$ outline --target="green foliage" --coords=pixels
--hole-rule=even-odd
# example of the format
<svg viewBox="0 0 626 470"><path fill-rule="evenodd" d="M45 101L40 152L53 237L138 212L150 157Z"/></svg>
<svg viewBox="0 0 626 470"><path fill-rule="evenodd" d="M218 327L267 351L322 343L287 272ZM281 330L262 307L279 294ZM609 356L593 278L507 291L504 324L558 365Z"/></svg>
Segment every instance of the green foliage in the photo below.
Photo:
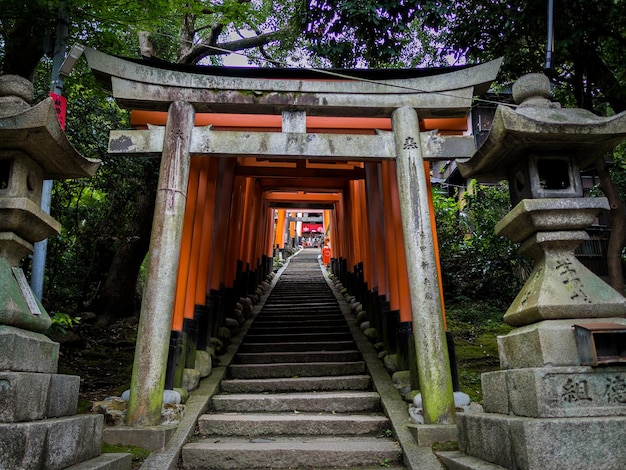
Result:
<svg viewBox="0 0 626 470"><path fill-rule="evenodd" d="M494 227L509 210L509 197L506 185L486 186L473 183L471 190L463 196L462 202L437 192L433 195L437 225L445 298L466 298L475 300L494 299L501 305L508 305L519 291L530 269L530 262L516 253L517 246L504 237L494 235Z"/></svg>
<svg viewBox="0 0 626 470"><path fill-rule="evenodd" d="M482 402L481 373L499 370L499 357L496 337L510 332L512 327L502 321L505 309L491 301L478 301L465 298L456 298L446 303L447 326L454 338L455 350L461 390L469 395L473 401Z"/></svg>
<svg viewBox="0 0 626 470"><path fill-rule="evenodd" d="M300 28L308 42L307 48L313 55L326 58L332 66L348 68L366 64L377 67L394 63L411 38L409 26L421 7L419 3L410 1L377 0L365 2L361 0L344 0L340 2L320 1L308 1L301 17ZM430 5L437 2L425 2Z"/></svg>
<svg viewBox="0 0 626 470"><path fill-rule="evenodd" d="M607 104L615 113L626 109L626 77L622 71L626 58L626 28L623 20L626 16L626 2L606 0L588 0L584 1L554 2L554 37L553 70L549 72L559 98L562 102L604 113L608 111ZM524 73L543 71L547 32L547 3L543 0L532 0L524 2L511 2L472 0L462 0L445 5L445 10L438 4L424 3L417 20L438 32L439 54L444 57L462 57L468 61L484 61L501 56L505 58L499 81L511 83Z"/></svg>
<svg viewBox="0 0 626 470"><path fill-rule="evenodd" d="M57 312L50 317L52 322L51 326L46 333L49 335L61 334L62 335L66 333L68 329L70 329L79 324L80 324L81 318L71 316L65 313Z"/></svg>

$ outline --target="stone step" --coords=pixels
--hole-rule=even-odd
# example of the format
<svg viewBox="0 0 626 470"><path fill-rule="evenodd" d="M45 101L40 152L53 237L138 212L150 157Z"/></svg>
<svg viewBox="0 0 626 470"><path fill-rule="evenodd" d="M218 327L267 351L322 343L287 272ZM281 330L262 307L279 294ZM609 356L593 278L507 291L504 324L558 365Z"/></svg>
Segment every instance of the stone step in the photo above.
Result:
<svg viewBox="0 0 626 470"><path fill-rule="evenodd" d="M353 362L336 363L332 362L300 363L260 364L249 365L245 364L231 364L228 369L230 378L237 379L292 377L306 377L348 375L361 375L365 373L365 363L361 361Z"/></svg>
<svg viewBox="0 0 626 470"><path fill-rule="evenodd" d="M275 316L259 318L254 321L254 326L281 326L306 324L311 326L316 325L326 326L331 325L345 325L346 322L342 315L326 315L323 317L312 317L305 315L289 315L285 316L277 315L273 315Z"/></svg>
<svg viewBox="0 0 626 470"><path fill-rule="evenodd" d="M290 308L269 306L263 313L262 318L278 318L289 317L309 319L340 318L342 317L337 305L331 307L319 308L317 304L303 305L305 304L298 304L297 306L293 306Z"/></svg>
<svg viewBox="0 0 626 470"><path fill-rule="evenodd" d="M336 341L330 342L326 341L310 342L281 342L269 343L265 342L261 343L252 343L246 342L241 345L239 351L247 353L258 352L300 351L331 351L348 350L354 348L355 344L353 340L346 340L344 341Z"/></svg>
<svg viewBox="0 0 626 470"><path fill-rule="evenodd" d="M254 343L265 342L284 342L285 340L294 341L310 341L314 342L320 340L320 334L314 333L298 333L294 334L290 334L287 339L284 334L268 334L260 335L250 334L246 335L245 341ZM347 341L352 340L351 332L339 333L330 332L323 335L323 339L327 341Z"/></svg>
<svg viewBox="0 0 626 470"><path fill-rule="evenodd" d="M248 333L250 335L279 335L283 337L291 337L292 335L309 334L314 334L318 336L334 333L349 333L349 326L344 322L344 324L340 326L331 325L331 326L308 325L304 324L300 325L280 326L271 326L267 327L263 326L252 325Z"/></svg>
<svg viewBox="0 0 626 470"><path fill-rule="evenodd" d="M285 393L267 394L221 394L213 397L211 401L212 410L219 412L313 412L338 413L348 413L376 411L380 409L380 396L377 392L357 391L344 391L340 392Z"/></svg>
<svg viewBox="0 0 626 470"><path fill-rule="evenodd" d="M328 435L382 435L390 426L389 420L381 415L314 414L302 413L275 414L270 413L222 413L202 415L198 421L198 429L202 436L218 435L223 436L244 436L253 437L287 435L309 435L313 436Z"/></svg>
<svg viewBox="0 0 626 470"><path fill-rule="evenodd" d="M101 451L101 443L103 416L99 414L83 414L74 416L15 423L0 423L0 469L59 469L97 457Z"/></svg>
<svg viewBox="0 0 626 470"><path fill-rule="evenodd" d="M252 393L275 392L322 391L359 390L369 390L371 386L371 378L367 375L351 375L349 376L315 377L281 378L269 379L247 379L225 380L221 381L221 388L224 393Z"/></svg>
<svg viewBox="0 0 626 470"><path fill-rule="evenodd" d="M313 297L310 295L313 293L307 293L305 297L295 298L291 295L285 294L279 297L281 300L276 300L269 296L263 307L269 310L276 310L287 311L300 308L301 305L315 305L317 308L309 313L316 314L321 310L331 309L338 310L338 303L335 297L331 294L326 298L322 298L318 295ZM286 301L284 297L288 297L291 301ZM268 311L265 309L264 314Z"/></svg>
<svg viewBox="0 0 626 470"><path fill-rule="evenodd" d="M235 362L239 364L258 364L310 362L355 362L361 359L361 353L357 350L347 350L345 351L318 351L286 352L240 353L235 356Z"/></svg>
<svg viewBox="0 0 626 470"><path fill-rule="evenodd" d="M379 467L389 465L398 465L401 458L401 450L398 444L391 440L372 437L329 437L325 438L305 438L245 439L238 438L207 439L187 444L183 449L182 454L185 469L277 469L300 468L350 468Z"/></svg>

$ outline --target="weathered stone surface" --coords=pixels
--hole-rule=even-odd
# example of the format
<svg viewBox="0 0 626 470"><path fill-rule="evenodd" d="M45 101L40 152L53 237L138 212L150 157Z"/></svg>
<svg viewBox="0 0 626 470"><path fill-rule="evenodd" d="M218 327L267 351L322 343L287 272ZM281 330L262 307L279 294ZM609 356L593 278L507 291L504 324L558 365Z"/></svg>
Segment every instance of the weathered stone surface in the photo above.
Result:
<svg viewBox="0 0 626 470"><path fill-rule="evenodd" d="M184 414L185 409L185 405L179 404L169 404L167 403L163 405L161 415L161 425L169 425L178 424L182 418Z"/></svg>
<svg viewBox="0 0 626 470"><path fill-rule="evenodd" d="M468 454L510 469L529 470L549 469L585 470L592 469L621 470L626 459L626 417L550 418L526 418L487 413L470 414L462 413L457 416L459 431L459 448Z"/></svg>
<svg viewBox="0 0 626 470"><path fill-rule="evenodd" d="M80 377L71 375L53 374L51 376L47 406L47 417L51 418L75 415L77 410L80 382Z"/></svg>
<svg viewBox="0 0 626 470"><path fill-rule="evenodd" d="M79 154L69 142L64 132L60 127L52 98L48 98L16 115L6 115L0 116L0 149L25 152L32 157L43 170L43 178L48 179L79 178L93 176L100 164L99 160L88 159Z"/></svg>
<svg viewBox="0 0 626 470"><path fill-rule="evenodd" d="M0 325L8 325L27 330L39 332L43 332L50 326L51 322L50 318L41 304L32 293L23 275L23 272L18 268L19 272L14 273L12 268L6 259L0 257L0 291L3 295L0 299ZM16 276L19 276L22 280L25 291L21 289ZM8 355L12 355L12 351L8 351ZM29 301L27 302L25 295L28 296Z"/></svg>
<svg viewBox="0 0 626 470"><path fill-rule="evenodd" d="M547 230L551 231L578 230L586 228L590 226L599 212L610 209L607 199L602 197L594 198L581 198L524 199L511 210L501 221L496 224L495 231L497 235L505 236L516 243L524 241L534 233Z"/></svg>
<svg viewBox="0 0 626 470"><path fill-rule="evenodd" d="M0 372L0 422L8 423L43 419L46 415L47 407L48 392L51 378L50 374L31 373L23 372Z"/></svg>
<svg viewBox="0 0 626 470"><path fill-rule="evenodd" d="M183 372L182 388L188 391L194 390L198 388L201 376L199 371L195 369L189 369L185 368Z"/></svg>
<svg viewBox="0 0 626 470"><path fill-rule="evenodd" d="M384 355L383 361L385 368L392 373L396 372L398 370L399 364L399 358L398 354L389 354L385 356Z"/></svg>
<svg viewBox="0 0 626 470"><path fill-rule="evenodd" d="M613 148L626 136L626 112L607 118L599 117L587 110L544 106L537 107L531 106L520 107L516 110L500 105L496 111L490 135L471 159L458 165L461 174L467 178L488 178L496 180L506 179L508 172L523 155L531 150L536 150L540 144L545 149L557 149L562 154L568 154L577 164L579 168L586 168L597 158Z"/></svg>
<svg viewBox="0 0 626 470"><path fill-rule="evenodd" d="M521 77L515 81L512 87L512 93L515 102L526 106L541 106L545 107L551 93L551 89L550 82L544 74L538 73L530 73ZM555 103L553 107L559 105Z"/></svg>
<svg viewBox="0 0 626 470"><path fill-rule="evenodd" d="M93 403L92 408L92 412L104 415L104 421L107 425L116 426L120 426L125 424L128 407L128 401L118 397L107 397L105 400Z"/></svg>
<svg viewBox="0 0 626 470"><path fill-rule="evenodd" d="M189 443L182 449L182 455L186 468L255 469L282 468L336 468L339 461L343 468L377 468L384 462L391 466L400 462L401 449L396 443L374 437L355 439L347 439L343 437L307 438L302 439L285 437L263 440L252 440L248 438L223 438L216 442L212 439Z"/></svg>
<svg viewBox="0 0 626 470"><path fill-rule="evenodd" d="M505 314L504 320L511 325L520 326L543 320L574 318L596 318L622 316L626 313L626 299L583 265L574 255L574 250L588 235L583 231L558 231L554 232L538 232L525 241L520 249L520 253L528 254L535 260L535 265L529 278Z"/></svg>
<svg viewBox="0 0 626 470"><path fill-rule="evenodd" d="M118 444L125 445L131 445L147 449L153 452L158 452L163 450L176 429L176 425L159 425L161 426L139 427L122 426L110 427L105 427L103 431L103 442L114 445Z"/></svg>
<svg viewBox="0 0 626 470"><path fill-rule="evenodd" d="M486 412L510 413L518 416L535 417L577 417L600 416L626 416L626 368L617 366L599 369L588 367L556 367L523 369L492 372L483 375L483 390L485 397L490 396L485 401ZM508 407L503 405L506 400ZM485 376L490 377L485 381Z"/></svg>
<svg viewBox="0 0 626 470"><path fill-rule="evenodd" d="M581 364L576 343L573 324L601 323L608 321L626 326L626 319L613 317L609 319L595 318L584 318L561 320L548 320L514 329L508 335L497 337L501 368L506 369L549 366L580 366Z"/></svg>
<svg viewBox="0 0 626 470"><path fill-rule="evenodd" d="M33 82L25 78L18 75L7 74L5 75L0 75L0 97L10 96L14 96L19 98L25 102L26 105L32 103L34 90Z"/></svg>
<svg viewBox="0 0 626 470"><path fill-rule="evenodd" d="M56 373L59 353L59 344L50 340L49 338L42 334L6 325L0 325L0 359L0 370L4 370L28 372L36 372L52 374Z"/></svg>
<svg viewBox="0 0 626 470"><path fill-rule="evenodd" d="M132 455L128 453L105 453L89 460L66 468L65 470L131 470L132 466Z"/></svg>
<svg viewBox="0 0 626 470"><path fill-rule="evenodd" d="M206 351L196 351L196 359L194 367L199 373L201 378L207 377L211 374L212 368L212 360L210 354Z"/></svg>
<svg viewBox="0 0 626 470"><path fill-rule="evenodd" d="M33 244L25 240L21 237L12 232L0 232L0 257L5 258L8 262L10 266L18 266L21 260L27 255L33 252Z"/></svg>
<svg viewBox="0 0 626 470"><path fill-rule="evenodd" d="M79 462L93 458L100 454L100 447L102 432L102 415L81 415L72 417L56 418L23 423L0 424L0 469L5 470L28 470L36 468L43 468L53 470L62 469Z"/></svg>
<svg viewBox="0 0 626 470"><path fill-rule="evenodd" d="M502 373L497 373L503 371L497 371L490 373L485 373L481 374L481 380L483 399L483 405L486 412L490 413L509 414L508 390L507 386L506 375Z"/></svg>
<svg viewBox="0 0 626 470"><path fill-rule="evenodd" d="M437 425L415 424L408 425L410 431L418 445L431 447L434 443L443 443L451 441L457 441L458 437L458 430L456 425Z"/></svg>

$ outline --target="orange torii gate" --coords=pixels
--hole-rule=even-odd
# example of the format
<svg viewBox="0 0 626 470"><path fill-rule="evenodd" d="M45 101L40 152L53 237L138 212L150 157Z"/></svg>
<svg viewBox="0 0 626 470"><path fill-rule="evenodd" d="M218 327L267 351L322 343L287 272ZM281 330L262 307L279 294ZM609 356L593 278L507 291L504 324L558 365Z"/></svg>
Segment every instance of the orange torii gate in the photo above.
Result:
<svg viewBox="0 0 626 470"><path fill-rule="evenodd" d="M272 252L274 219L269 195L273 191L307 191L341 195L330 207L316 206L330 211L330 231L335 257L346 267L358 266L366 284L388 299L391 309L399 311L402 319L413 324L418 370L426 423L447 423L454 421L454 406L428 194L428 173L423 160L469 158L474 152L473 136L448 136L424 129L427 119L466 119L474 94L484 92L497 73L499 62L420 77L421 71L393 71L401 78L383 79L329 79L301 71L256 69L237 72L226 68L169 69L112 57L87 48L84 52L95 75L109 87L119 105L133 110L164 113L165 127L110 132L109 150L112 154L161 156L161 167L146 285L141 312L128 418L129 425L148 425L159 423L170 327L179 328L209 292L224 285L231 288L239 275L261 269ZM142 122L155 123L158 116L151 114Z"/></svg>

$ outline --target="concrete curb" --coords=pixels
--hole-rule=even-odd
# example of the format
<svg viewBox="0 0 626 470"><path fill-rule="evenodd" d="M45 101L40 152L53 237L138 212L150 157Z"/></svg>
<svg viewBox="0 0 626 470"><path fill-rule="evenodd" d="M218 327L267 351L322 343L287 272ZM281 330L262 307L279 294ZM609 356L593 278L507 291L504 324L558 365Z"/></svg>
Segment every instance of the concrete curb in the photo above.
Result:
<svg viewBox="0 0 626 470"><path fill-rule="evenodd" d="M445 469L430 447L418 446L409 428L410 420L408 413L408 407L394 386L389 375L377 355L371 343L364 335L351 312L350 307L335 287L324 266L320 263L320 267L328 284L334 293L339 303L342 312L349 326L355 341L366 363L367 368L371 376L375 390L380 394L384 411L390 420L395 439L400 443L403 455L403 462L407 469L414 470L434 470Z"/></svg>
<svg viewBox="0 0 626 470"><path fill-rule="evenodd" d="M202 380L199 387L190 394L186 404L185 414L163 451L151 453L140 468L144 470L176 470L182 447L193 437L198 418L207 411L210 399L219 391L219 386L225 375L227 370L252 323L262 308L283 272L289 264L292 257L296 256L299 252L286 260L285 264L279 269L270 286L254 307L252 315L242 326L238 334L232 338L227 350L220 358L221 365L215 368L209 377Z"/></svg>

